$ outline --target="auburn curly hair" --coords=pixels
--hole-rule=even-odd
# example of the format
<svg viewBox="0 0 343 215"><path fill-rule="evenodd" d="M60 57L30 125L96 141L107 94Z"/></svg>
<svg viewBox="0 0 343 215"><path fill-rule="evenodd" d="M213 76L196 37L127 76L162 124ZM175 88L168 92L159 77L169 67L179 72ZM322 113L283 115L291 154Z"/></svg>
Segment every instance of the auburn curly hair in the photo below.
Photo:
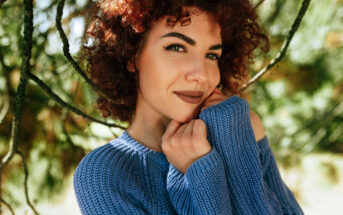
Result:
<svg viewBox="0 0 343 215"><path fill-rule="evenodd" d="M152 23L165 16L175 17L172 19L168 19L166 24L172 27L190 14L184 7L194 7L212 15L221 27L221 34L223 46L222 54L218 62L221 77L219 88L226 94L242 94L239 89L248 79L247 64L252 62L253 52L257 47L261 47L264 52L268 52L269 46L268 39L261 29L257 22L257 15L249 0L131 0L100 0L95 6L95 15L86 28L82 53L86 62L86 69L94 83L112 100L110 101L100 94L97 101L98 107L104 118L112 114L113 118L131 124L135 113L139 72L128 72L127 64L133 63L134 57L144 43L145 33L149 31Z"/></svg>

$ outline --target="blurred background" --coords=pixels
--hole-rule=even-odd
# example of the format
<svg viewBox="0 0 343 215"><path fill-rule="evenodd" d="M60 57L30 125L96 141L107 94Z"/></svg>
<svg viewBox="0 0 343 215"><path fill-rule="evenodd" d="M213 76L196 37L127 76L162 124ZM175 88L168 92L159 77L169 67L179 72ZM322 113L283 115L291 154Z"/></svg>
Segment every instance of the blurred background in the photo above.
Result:
<svg viewBox="0 0 343 215"><path fill-rule="evenodd" d="M306 214L343 214L343 188L343 0L312 0L304 18L289 47L287 53L278 64L269 71L255 84L248 88L248 98L252 108L261 117L281 171L284 180L293 192ZM24 154L28 169L28 194L34 206L40 214L80 214L72 187L72 177L76 167L84 155L93 149L106 143L121 133L121 129L109 127L83 118L59 105L37 85L30 80L26 87L24 108L22 114L18 149ZM74 69L64 55L62 49L63 45L56 27L57 0L34 1L34 24L31 72L37 76L65 101L97 119L102 119L96 107L96 94ZM12 122L14 115L15 96L19 82L23 45L23 1L8 0L0 7L0 154L2 159L9 150ZM251 68L251 76L257 73L277 55L299 11L302 1L296 0L264 0L258 7L260 22L271 40L271 51L265 56L258 56ZM26 202L24 187L24 171L21 159L17 154L10 162L3 167L1 177L2 198L11 205L16 214L34 214ZM62 24L69 41L71 54L77 61L89 8L95 2L90 0L66 0L62 18ZM2 204L2 214L11 214L7 207ZM105 119L108 123L113 123L113 119ZM254 0L253 4L258 4L260 0Z"/></svg>

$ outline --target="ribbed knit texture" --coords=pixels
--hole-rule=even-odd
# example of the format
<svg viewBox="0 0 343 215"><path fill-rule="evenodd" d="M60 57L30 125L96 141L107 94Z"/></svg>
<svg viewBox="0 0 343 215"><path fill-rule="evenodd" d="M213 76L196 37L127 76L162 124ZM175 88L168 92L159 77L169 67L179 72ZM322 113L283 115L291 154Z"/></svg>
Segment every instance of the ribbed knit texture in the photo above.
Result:
<svg viewBox="0 0 343 215"><path fill-rule="evenodd" d="M248 102L234 95L221 103L203 110L198 117L206 123L208 140L213 148L210 152L193 163L184 174L171 165L163 153L154 151L146 147L135 140L125 131L117 138L104 145L93 150L81 161L74 175L74 188L82 214L187 214L230 214L235 215L278 214L304 214L293 195L281 179L271 148L266 137L256 143L253 130L250 121L250 111Z"/></svg>

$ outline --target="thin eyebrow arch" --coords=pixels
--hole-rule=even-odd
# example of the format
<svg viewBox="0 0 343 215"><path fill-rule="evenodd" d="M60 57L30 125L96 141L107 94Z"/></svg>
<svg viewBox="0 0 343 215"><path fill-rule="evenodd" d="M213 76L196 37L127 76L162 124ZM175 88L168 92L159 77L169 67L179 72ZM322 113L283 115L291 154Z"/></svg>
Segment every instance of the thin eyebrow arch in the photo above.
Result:
<svg viewBox="0 0 343 215"><path fill-rule="evenodd" d="M193 46L197 45L196 44L196 42L194 40L187 36L183 34L176 32L170 32L166 34L161 37L161 38L170 37L176 37L183 40L189 44ZM215 50L222 49L222 44L218 44L210 46L209 50Z"/></svg>

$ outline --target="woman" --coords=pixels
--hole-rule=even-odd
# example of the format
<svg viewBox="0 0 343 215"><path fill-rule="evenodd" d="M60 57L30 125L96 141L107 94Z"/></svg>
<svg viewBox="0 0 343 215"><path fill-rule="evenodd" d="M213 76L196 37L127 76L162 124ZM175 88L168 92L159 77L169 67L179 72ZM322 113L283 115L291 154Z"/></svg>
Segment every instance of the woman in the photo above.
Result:
<svg viewBox="0 0 343 215"><path fill-rule="evenodd" d="M124 1L105 0L99 2L97 17L87 28L86 35L88 42L85 52L89 62L90 73L95 83L110 97L110 101L99 95L98 105L104 116L112 114L114 118L128 123L129 127L120 137L92 151L81 161L74 175L74 186L78 202L83 214L303 214L293 195L282 181L261 122L258 116L250 110L247 101L237 96L239 89L247 78L246 64L252 57L253 50L262 42L268 43L256 22L256 14L248 0L188 1L177 0L171 1L138 0Z"/></svg>

